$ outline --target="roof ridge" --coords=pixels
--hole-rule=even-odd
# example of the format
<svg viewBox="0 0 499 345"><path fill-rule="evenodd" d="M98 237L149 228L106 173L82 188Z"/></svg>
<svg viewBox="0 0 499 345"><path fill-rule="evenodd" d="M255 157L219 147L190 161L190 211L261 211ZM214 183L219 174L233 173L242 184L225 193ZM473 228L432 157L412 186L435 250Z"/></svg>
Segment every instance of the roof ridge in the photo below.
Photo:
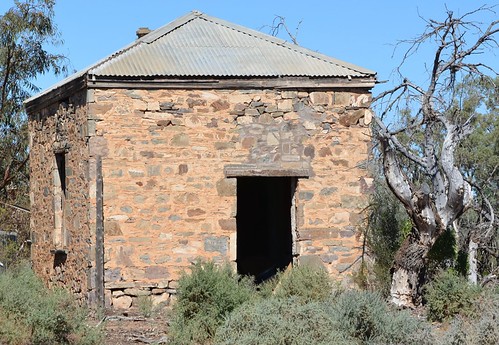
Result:
<svg viewBox="0 0 499 345"><path fill-rule="evenodd" d="M375 74L375 72L373 71L339 59L328 56L324 54L301 46L297 44L293 44L287 41L254 29L249 28L215 17L206 14L198 11L193 11L200 17L206 20L225 27L251 36L272 43L280 45L296 52L325 62L343 67L348 69L354 71L366 74Z"/></svg>
<svg viewBox="0 0 499 345"><path fill-rule="evenodd" d="M190 12L185 15L174 20L154 30L150 33L137 40L149 44L172 32L176 30L195 19L203 14L203 13L195 10Z"/></svg>
<svg viewBox="0 0 499 345"><path fill-rule="evenodd" d="M107 62L118 56L123 54L137 46L141 45L143 43L149 44L153 42L167 34L177 29L191 21L198 16L199 11L192 11L183 16L176 19L168 23L137 39L128 45L116 51L86 68L87 73L93 70L98 68Z"/></svg>
<svg viewBox="0 0 499 345"><path fill-rule="evenodd" d="M203 66L196 62L196 51L191 57L187 56L186 64L177 64L171 73L165 72L163 67L158 68L157 60L154 61L154 67L140 65L137 73L147 76L171 75L182 76L205 76L209 75L228 76L313 76L322 77L326 76L370 78L375 77L376 72L326 55L256 30L196 11L192 11L176 19L144 36L133 41L129 44L55 84L49 88L29 98L24 103L28 103L61 87L66 84L79 78L84 77L92 79L106 74L100 73L105 71L115 76L131 75L120 61L127 58L133 60L133 53L139 56L142 51L158 53L161 58L168 59L174 59L178 57L171 52L162 51L153 43L191 22L199 19L207 22L224 31L232 31L233 36L247 35L239 38L246 40L250 37L246 50L253 48L258 51L263 52L256 42L254 48L250 40L261 40L261 46L277 55L265 56L266 64L261 61L256 62L252 57L248 58L248 65L240 65L237 72L225 66L220 67L220 63L233 61L237 61L239 55L231 53L212 64L206 64L205 60L201 59ZM295 55L301 58L303 63L301 71L295 72L290 65L275 63L272 56L279 60L280 55ZM203 58L220 58L208 50ZM208 72L202 71L207 65ZM263 64L262 68L252 69ZM294 59L290 56L286 58ZM319 65L324 65L325 69ZM212 66L213 70L209 71Z"/></svg>

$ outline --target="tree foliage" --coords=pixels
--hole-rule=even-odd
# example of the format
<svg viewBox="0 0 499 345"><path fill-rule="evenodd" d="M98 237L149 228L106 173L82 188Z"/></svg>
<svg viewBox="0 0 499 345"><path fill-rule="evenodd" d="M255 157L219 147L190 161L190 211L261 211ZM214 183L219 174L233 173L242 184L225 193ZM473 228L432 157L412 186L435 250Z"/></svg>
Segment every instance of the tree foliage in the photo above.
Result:
<svg viewBox="0 0 499 345"><path fill-rule="evenodd" d="M53 21L55 0L14 0L14 6L0 17L0 153L0 220L0 231L19 231L21 240L27 239L28 229L28 216L23 208L28 208L28 178L29 180L27 119L23 107L23 102L27 97L40 90L33 82L38 75L51 72L57 74L66 72L67 66L66 59L62 54L52 53L47 49L61 44L58 31ZM13 207L17 205L22 207Z"/></svg>

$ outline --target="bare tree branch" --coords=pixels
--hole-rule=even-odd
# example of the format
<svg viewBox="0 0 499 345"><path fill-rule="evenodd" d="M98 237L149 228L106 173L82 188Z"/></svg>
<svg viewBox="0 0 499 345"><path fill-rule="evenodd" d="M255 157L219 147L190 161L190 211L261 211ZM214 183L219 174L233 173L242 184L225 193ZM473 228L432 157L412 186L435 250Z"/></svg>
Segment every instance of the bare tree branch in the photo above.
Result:
<svg viewBox="0 0 499 345"><path fill-rule="evenodd" d="M396 255L392 289L393 302L407 306L416 301L424 275L426 255L439 237L472 205L473 194L470 186L456 162L455 153L462 141L472 132L474 120L478 114L476 110L468 113L455 103L457 87L468 76L476 78L490 78L485 72L496 74L492 67L480 62L470 61L470 57L480 53L485 49L498 48L496 37L499 32L499 21L494 20L482 30L483 25L469 19L483 11L492 11L491 7L482 7L457 17L448 9L444 21L426 20L426 30L413 40L405 41L409 45L397 70L401 76L401 67L426 44L433 44L434 50L428 70L429 77L425 86L415 84L404 78L402 83L374 98L377 114L374 118L383 158L384 175L391 190L404 206L414 225L411 234ZM397 129L391 131L385 122L389 114L401 118ZM487 207L491 210L492 205L483 199ZM493 218L494 212L488 210L487 215ZM490 225L485 233L491 234Z"/></svg>
<svg viewBox="0 0 499 345"><path fill-rule="evenodd" d="M300 27L302 23L302 20L299 21L295 29L294 33L289 29L285 17L279 15L275 15L273 21L272 25L265 25L260 28L269 28L270 34L273 36L277 36L282 28L283 29L287 32L286 33L291 40L293 44L298 45L297 37L299 32Z"/></svg>

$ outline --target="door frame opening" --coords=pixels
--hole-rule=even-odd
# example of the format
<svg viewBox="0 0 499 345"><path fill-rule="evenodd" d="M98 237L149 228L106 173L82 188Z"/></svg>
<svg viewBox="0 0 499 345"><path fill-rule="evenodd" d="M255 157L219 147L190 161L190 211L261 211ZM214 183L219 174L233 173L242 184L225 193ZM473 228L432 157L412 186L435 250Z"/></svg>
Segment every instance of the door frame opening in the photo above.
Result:
<svg viewBox="0 0 499 345"><path fill-rule="evenodd" d="M236 264L238 273L253 276L256 282L261 282L275 275L278 271L283 270L292 264L297 254L296 249L296 196L297 178L290 176L238 176L237 180L236 251Z"/></svg>

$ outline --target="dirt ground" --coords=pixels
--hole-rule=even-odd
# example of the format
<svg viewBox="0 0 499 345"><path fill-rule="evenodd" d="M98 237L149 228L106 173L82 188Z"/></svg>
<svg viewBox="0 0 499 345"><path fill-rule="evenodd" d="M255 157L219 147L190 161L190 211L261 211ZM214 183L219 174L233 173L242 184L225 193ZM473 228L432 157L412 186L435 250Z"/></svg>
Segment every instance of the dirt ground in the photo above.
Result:
<svg viewBox="0 0 499 345"><path fill-rule="evenodd" d="M106 315L103 319L105 334L105 345L143 344L167 344L167 331L169 319L169 309L163 310L154 312L150 317L145 317L138 312L133 310L128 313Z"/></svg>

